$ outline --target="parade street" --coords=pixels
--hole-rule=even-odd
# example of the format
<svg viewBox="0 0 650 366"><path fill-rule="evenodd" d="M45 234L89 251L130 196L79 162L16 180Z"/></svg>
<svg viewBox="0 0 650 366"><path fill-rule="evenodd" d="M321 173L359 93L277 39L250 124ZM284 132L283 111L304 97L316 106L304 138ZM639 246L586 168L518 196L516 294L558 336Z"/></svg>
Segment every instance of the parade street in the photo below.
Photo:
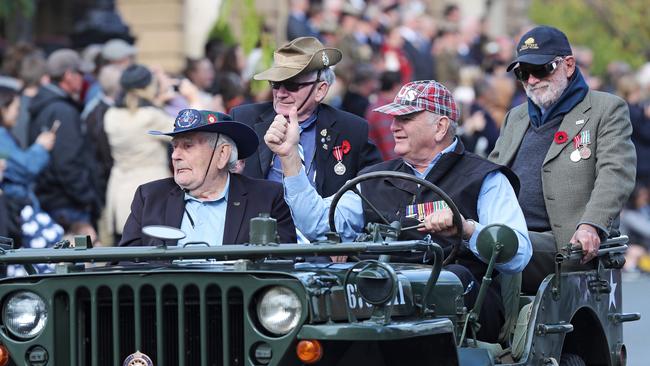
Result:
<svg viewBox="0 0 650 366"><path fill-rule="evenodd" d="M647 294L650 293L650 283L647 276L643 275L642 276L623 274L623 304L624 312L641 312L641 321L626 323L624 326L624 339L628 352L628 366L645 366L649 364L650 356L650 343L648 340L648 330L650 327L650 299Z"/></svg>

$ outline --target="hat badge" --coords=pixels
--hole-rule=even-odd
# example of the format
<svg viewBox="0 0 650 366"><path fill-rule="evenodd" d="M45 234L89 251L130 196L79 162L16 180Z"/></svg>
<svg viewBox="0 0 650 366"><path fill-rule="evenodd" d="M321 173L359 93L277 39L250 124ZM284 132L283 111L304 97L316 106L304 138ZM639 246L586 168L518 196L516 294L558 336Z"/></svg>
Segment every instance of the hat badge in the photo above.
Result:
<svg viewBox="0 0 650 366"><path fill-rule="evenodd" d="M535 41L533 37L530 37L523 42L527 45L531 45L535 43Z"/></svg>
<svg viewBox="0 0 650 366"><path fill-rule="evenodd" d="M323 50L322 55L322 62L325 67L328 67L330 62L329 58L325 52Z"/></svg>
<svg viewBox="0 0 650 366"><path fill-rule="evenodd" d="M198 121L200 121L201 117L198 111L188 109L179 113L178 117L177 117L175 122L177 127L185 128L189 127L193 125Z"/></svg>

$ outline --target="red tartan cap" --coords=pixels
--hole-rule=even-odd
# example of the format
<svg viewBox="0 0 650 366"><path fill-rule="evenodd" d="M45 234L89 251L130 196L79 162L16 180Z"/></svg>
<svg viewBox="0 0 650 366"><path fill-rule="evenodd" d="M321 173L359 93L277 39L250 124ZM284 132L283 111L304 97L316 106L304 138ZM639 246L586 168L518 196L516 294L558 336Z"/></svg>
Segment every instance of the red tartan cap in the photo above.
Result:
<svg viewBox="0 0 650 366"><path fill-rule="evenodd" d="M443 115L457 122L459 115L459 110L455 101L451 93L445 86L438 82L433 80L427 80L425 81L417 81L411 82L403 86L392 102L381 107L374 109L374 111L394 116L399 116L426 110L438 115Z"/></svg>

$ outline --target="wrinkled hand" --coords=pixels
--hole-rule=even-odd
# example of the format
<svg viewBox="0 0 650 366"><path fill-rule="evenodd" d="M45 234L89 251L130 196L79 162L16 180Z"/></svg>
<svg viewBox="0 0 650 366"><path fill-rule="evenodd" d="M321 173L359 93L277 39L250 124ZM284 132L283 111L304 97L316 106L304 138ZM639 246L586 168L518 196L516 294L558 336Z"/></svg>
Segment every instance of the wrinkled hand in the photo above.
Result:
<svg viewBox="0 0 650 366"><path fill-rule="evenodd" d="M264 137L265 142L271 151L280 157L286 157L294 154L299 155L298 151L299 137L300 139L299 125L296 106L291 108L288 121L284 116L279 114L277 115L267 131Z"/></svg>
<svg viewBox="0 0 650 366"><path fill-rule="evenodd" d="M573 235L570 241L574 248L582 248L583 256L581 263L584 264L588 262L597 256L597 253L600 246L600 238L597 229L590 225L585 224L581 224Z"/></svg>
<svg viewBox="0 0 650 366"><path fill-rule="evenodd" d="M38 144L42 145L47 151L51 151L53 148L56 141L56 133L51 131L44 131L39 134L35 142Z"/></svg>
<svg viewBox="0 0 650 366"><path fill-rule="evenodd" d="M347 256L330 256L331 261L334 263L343 263L347 262Z"/></svg>
<svg viewBox="0 0 650 366"><path fill-rule="evenodd" d="M453 214L450 208L445 208L445 209L435 212L425 217L424 223L424 227L417 229L422 232L428 232L444 236L451 236L457 234L457 229L453 222ZM473 225L469 224L461 215L462 225L463 223L464 236L469 237L473 232Z"/></svg>

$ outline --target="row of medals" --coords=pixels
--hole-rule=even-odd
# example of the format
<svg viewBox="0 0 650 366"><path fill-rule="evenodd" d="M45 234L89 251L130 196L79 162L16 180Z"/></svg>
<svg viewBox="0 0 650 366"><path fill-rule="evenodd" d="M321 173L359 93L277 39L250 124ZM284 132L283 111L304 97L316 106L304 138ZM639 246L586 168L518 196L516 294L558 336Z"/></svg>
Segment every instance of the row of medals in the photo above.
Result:
<svg viewBox="0 0 650 366"><path fill-rule="evenodd" d="M582 145L579 147L570 154L570 160L573 162L577 162L581 160L586 160L587 158L588 160L591 155L591 149L586 145Z"/></svg>

